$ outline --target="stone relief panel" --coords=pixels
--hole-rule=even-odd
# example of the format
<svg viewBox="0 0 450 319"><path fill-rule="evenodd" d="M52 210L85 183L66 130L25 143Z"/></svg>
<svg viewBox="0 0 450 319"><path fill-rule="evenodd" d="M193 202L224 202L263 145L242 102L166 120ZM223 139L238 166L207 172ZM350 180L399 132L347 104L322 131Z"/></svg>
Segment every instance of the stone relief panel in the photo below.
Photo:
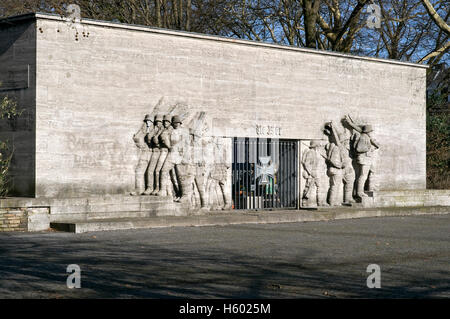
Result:
<svg viewBox="0 0 450 319"><path fill-rule="evenodd" d="M340 123L326 122L323 128L324 138L320 140L301 140L301 183L300 194L303 207L337 206L342 205L351 205L356 202L363 202L367 196L373 196L373 192L377 190L376 171L376 164L380 147L373 136L374 132L372 125L363 119L353 120L350 115L346 115Z"/></svg>
<svg viewBox="0 0 450 319"><path fill-rule="evenodd" d="M205 210L218 209L230 209L232 205L231 196L231 139L214 135L212 131L212 121L204 111L192 111L185 104L163 105L162 98L150 114L146 114L138 130L132 137L139 155L135 170L135 188L131 195L142 195L168 197L188 208ZM317 207L351 205L356 202L364 202L364 198L371 196L377 188L376 179L376 163L380 145L375 141L373 126L361 118L352 119L348 114L337 123L329 120L322 127L323 139L300 140L300 194L302 207Z"/></svg>
<svg viewBox="0 0 450 319"><path fill-rule="evenodd" d="M163 106L162 98L150 114L145 115L143 122L138 130L133 136L133 140L139 152L139 157L135 172L135 190L130 194L134 196L143 195L169 197L175 202L183 204L188 208L205 210L216 209L227 209L231 208L230 178L231 174L231 164L230 159L231 139L211 135L211 121L203 111L195 112L190 112L188 107L180 103L169 106Z"/></svg>

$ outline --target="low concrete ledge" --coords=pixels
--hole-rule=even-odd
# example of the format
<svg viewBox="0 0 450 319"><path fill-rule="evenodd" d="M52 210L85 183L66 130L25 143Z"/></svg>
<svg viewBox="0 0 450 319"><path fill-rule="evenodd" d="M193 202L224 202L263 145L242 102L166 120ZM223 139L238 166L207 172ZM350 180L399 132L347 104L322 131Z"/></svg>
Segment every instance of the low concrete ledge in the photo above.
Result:
<svg viewBox="0 0 450 319"><path fill-rule="evenodd" d="M172 216L141 218L129 218L109 219L86 221L61 222L51 223L51 227L57 230L78 233L97 231L136 229L189 226L220 226L238 224L256 224L277 223L323 221L356 218L399 216L421 215L432 214L446 214L450 213L450 207L436 206L434 207L379 208L360 209L350 208L340 208L313 210L266 211L228 211L221 213L209 213L204 215L190 216Z"/></svg>
<svg viewBox="0 0 450 319"><path fill-rule="evenodd" d="M206 211L189 209L185 204L174 203L169 197L117 195L108 195L79 198L9 198L0 200L0 212L17 211L23 212L22 217L13 216L2 218L1 227L3 231L38 231L50 228L50 222L57 229L62 228L67 231L78 232L102 230L127 229L178 226L224 225L236 223L271 223L313 221L350 218L368 217L410 215L422 212L429 213L433 211L437 213L447 212L450 205L450 190L401 190L397 191L380 191L367 198L363 204L359 203L351 207L339 207L325 208L314 211L303 210L275 211L245 211L239 210L225 211Z"/></svg>

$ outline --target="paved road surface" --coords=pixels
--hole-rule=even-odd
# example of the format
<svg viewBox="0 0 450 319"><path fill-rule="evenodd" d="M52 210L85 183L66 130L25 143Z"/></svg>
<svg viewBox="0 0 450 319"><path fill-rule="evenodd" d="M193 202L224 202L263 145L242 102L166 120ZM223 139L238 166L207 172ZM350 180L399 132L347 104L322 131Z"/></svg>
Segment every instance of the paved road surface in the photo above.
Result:
<svg viewBox="0 0 450 319"><path fill-rule="evenodd" d="M415 298L450 297L450 214L446 215L372 218L323 222L254 225L238 225L218 227L187 227L77 234L50 232L46 233L0 233L0 298L163 298L170 297L199 298L345 298ZM366 269L369 264L378 264L381 268L381 289L369 289L366 285L367 274ZM81 268L81 289L68 289L66 267L70 264L78 264Z"/></svg>

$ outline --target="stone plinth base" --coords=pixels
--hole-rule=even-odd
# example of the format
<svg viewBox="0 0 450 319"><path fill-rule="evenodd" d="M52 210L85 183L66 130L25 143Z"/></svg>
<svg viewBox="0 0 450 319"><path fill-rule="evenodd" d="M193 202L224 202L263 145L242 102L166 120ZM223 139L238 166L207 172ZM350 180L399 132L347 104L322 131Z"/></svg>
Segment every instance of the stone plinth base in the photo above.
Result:
<svg viewBox="0 0 450 319"><path fill-rule="evenodd" d="M2 229L8 231L36 231L47 230L51 223L58 228L65 227L70 231L74 231L67 225L77 225L78 229L100 230L105 229L133 229L136 225L140 225L144 228L157 222L155 227L163 227L164 223L171 224L174 218L189 217L202 219L213 214L221 220L230 214L235 215L243 215L245 211L237 210L225 212L211 212L207 210L191 209L187 204L174 202L171 197L143 196L117 195L109 195L78 198L9 198L0 200L0 217ZM351 216L364 209L372 208L431 207L450 207L450 190L407 190L403 191L385 191L375 192L358 203L353 204L347 214ZM331 213L341 208L337 207L323 207L316 210ZM285 214L295 214L296 210L290 210Z"/></svg>

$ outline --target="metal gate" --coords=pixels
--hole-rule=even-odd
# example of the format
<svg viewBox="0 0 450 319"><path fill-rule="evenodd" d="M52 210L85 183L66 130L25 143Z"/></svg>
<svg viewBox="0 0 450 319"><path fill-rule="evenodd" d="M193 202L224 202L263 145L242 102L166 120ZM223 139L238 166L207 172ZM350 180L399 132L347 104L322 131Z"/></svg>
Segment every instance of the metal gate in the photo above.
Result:
<svg viewBox="0 0 450 319"><path fill-rule="evenodd" d="M298 142L294 140L266 139L255 138L233 138L232 186L232 196L234 209L260 209L283 208L297 208L299 196L298 181Z"/></svg>

